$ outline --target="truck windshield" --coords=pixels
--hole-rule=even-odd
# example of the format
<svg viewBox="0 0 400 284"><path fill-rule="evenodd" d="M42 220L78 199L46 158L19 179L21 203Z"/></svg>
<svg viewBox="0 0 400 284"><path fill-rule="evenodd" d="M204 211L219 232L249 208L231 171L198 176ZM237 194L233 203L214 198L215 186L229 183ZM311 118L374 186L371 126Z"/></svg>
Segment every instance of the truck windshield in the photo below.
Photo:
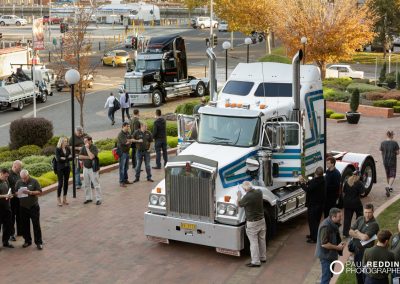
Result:
<svg viewBox="0 0 400 284"><path fill-rule="evenodd" d="M260 122L259 118L235 117L218 116L205 114L202 114L200 120L198 142L201 143L224 145L243 147L250 147L258 144L259 136L259 128Z"/></svg>
<svg viewBox="0 0 400 284"><path fill-rule="evenodd" d="M136 65L136 69L135 71L139 72L147 70L160 70L161 64L161 60L157 59L158 60L137 60Z"/></svg>

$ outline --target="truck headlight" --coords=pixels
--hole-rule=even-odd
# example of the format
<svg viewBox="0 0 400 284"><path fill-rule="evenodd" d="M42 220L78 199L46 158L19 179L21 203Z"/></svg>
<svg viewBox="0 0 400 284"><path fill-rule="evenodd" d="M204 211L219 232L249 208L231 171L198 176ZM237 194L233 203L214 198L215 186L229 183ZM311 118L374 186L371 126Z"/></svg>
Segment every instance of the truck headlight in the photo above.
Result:
<svg viewBox="0 0 400 284"><path fill-rule="evenodd" d="M226 212L227 207L226 204L222 203L219 203L217 209L218 214L220 215L224 215Z"/></svg>
<svg viewBox="0 0 400 284"><path fill-rule="evenodd" d="M232 216L236 215L237 213L237 207L234 205L228 205L226 209L226 211L227 215Z"/></svg>
<svg viewBox="0 0 400 284"><path fill-rule="evenodd" d="M155 205L157 205L159 201L159 196L157 195L150 195L150 200L149 198L150 204Z"/></svg>
<svg viewBox="0 0 400 284"><path fill-rule="evenodd" d="M166 203L166 197L163 195L161 195L158 200L159 205L165 207Z"/></svg>

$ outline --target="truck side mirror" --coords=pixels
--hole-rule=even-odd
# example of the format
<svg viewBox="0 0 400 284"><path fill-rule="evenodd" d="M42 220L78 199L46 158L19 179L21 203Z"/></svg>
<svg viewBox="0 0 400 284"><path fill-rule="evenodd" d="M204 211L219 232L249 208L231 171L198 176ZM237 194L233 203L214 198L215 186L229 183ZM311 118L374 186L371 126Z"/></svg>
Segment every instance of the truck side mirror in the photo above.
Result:
<svg viewBox="0 0 400 284"><path fill-rule="evenodd" d="M259 169L260 165L258 160L250 158L247 158L246 160L246 164L247 170L251 172L256 171Z"/></svg>

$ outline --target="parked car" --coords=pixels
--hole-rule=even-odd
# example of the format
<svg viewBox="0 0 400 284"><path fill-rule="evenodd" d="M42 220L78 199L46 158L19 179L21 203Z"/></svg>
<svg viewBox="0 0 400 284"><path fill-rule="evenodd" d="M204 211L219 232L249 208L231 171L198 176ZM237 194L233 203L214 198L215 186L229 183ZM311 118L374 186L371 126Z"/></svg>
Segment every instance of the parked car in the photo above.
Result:
<svg viewBox="0 0 400 284"><path fill-rule="evenodd" d="M110 65L114 67L116 67L119 65L125 65L130 56L129 56L128 52L127 52L123 50L114 50L112 51L106 52L103 57L102 60L103 65Z"/></svg>
<svg viewBox="0 0 400 284"><path fill-rule="evenodd" d="M58 17L43 16L43 22L44 24L48 23L53 24L61 24L63 21L63 19Z"/></svg>
<svg viewBox="0 0 400 284"><path fill-rule="evenodd" d="M221 21L218 25L218 31L221 32L227 32L228 30L228 23L225 21Z"/></svg>
<svg viewBox="0 0 400 284"><path fill-rule="evenodd" d="M15 15L4 15L0 17L0 26L10 25L14 25L18 26L25 25L27 24L27 20L26 20Z"/></svg>
<svg viewBox="0 0 400 284"><path fill-rule="evenodd" d="M197 17L196 19L195 28L199 28L202 29L206 28L210 28L210 24L212 24L213 27L216 28L218 27L218 21L214 20L210 21L210 17Z"/></svg>
<svg viewBox="0 0 400 284"><path fill-rule="evenodd" d="M59 92L63 91L65 87L66 88L69 89L70 87L66 81L64 77L66 75L61 75L63 76L60 76L56 79L55 84L56 90ZM87 74L89 75L84 75L82 76L83 84L86 88L93 88L93 84L94 78L92 74Z"/></svg>
<svg viewBox="0 0 400 284"><path fill-rule="evenodd" d="M364 72L362 71L356 71L352 69L350 65L338 64L334 65L330 65L326 70L326 78L337 78L348 77L354 79L363 79L364 77Z"/></svg>

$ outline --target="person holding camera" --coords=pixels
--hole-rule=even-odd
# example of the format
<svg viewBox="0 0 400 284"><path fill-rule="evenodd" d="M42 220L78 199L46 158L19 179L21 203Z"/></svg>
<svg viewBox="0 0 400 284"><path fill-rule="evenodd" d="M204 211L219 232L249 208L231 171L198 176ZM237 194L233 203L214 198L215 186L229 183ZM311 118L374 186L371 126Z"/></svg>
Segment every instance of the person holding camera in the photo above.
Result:
<svg viewBox="0 0 400 284"><path fill-rule="evenodd" d="M310 235L307 235L307 243L316 243L317 240L318 228L324 208L324 204L326 192L325 187L325 180L323 176L323 167L318 167L315 171L313 179L307 182L302 176L299 177L300 185L306 193L306 201L307 213Z"/></svg>
<svg viewBox="0 0 400 284"><path fill-rule="evenodd" d="M321 284L329 284L333 274L330 269L333 261L337 260L339 255L341 255L345 246L345 243L341 241L339 230L340 223L342 218L342 211L336 207L330 209L329 213L329 217L323 220L318 230L318 235L315 255L320 259L321 266L322 272L321 280ZM333 271L334 264L332 268Z"/></svg>

